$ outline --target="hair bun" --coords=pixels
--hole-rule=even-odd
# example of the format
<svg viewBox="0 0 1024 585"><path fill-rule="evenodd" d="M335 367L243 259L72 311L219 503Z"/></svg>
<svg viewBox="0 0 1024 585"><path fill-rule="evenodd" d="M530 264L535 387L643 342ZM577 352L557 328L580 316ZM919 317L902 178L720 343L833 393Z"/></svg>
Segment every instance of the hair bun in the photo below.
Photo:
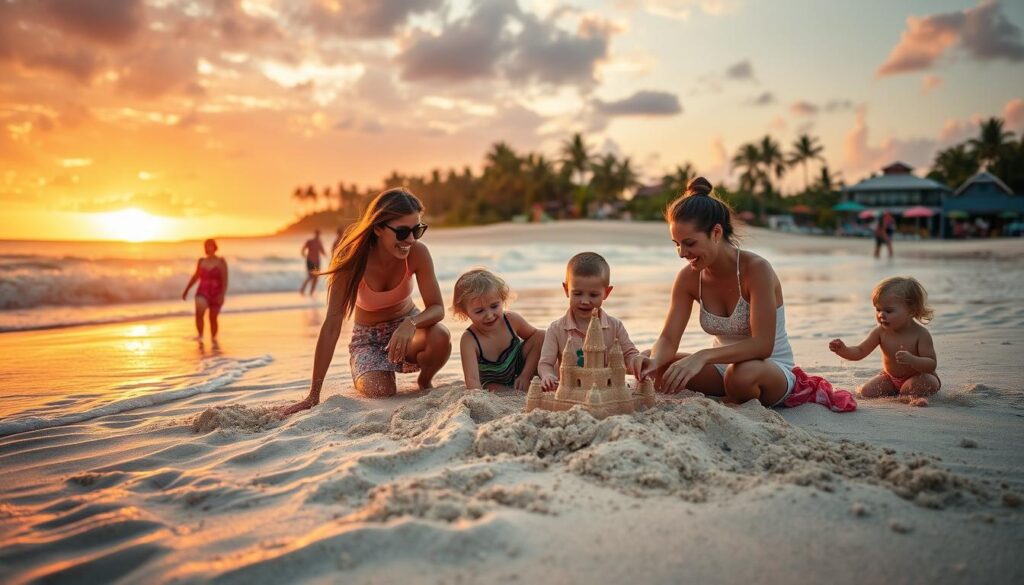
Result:
<svg viewBox="0 0 1024 585"><path fill-rule="evenodd" d="M709 196L711 193L713 188L710 182L702 176L699 176L692 179L687 185L685 194L692 196Z"/></svg>

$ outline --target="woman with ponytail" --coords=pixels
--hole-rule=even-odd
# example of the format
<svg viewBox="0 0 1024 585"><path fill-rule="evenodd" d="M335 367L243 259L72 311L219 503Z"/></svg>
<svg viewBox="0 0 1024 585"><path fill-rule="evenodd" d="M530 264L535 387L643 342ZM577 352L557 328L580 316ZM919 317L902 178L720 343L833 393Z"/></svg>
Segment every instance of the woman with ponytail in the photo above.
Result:
<svg viewBox="0 0 1024 585"><path fill-rule="evenodd" d="M344 320L354 315L352 338L349 346L350 362L355 389L365 396L375 397L393 396L397 391L395 374L420 371L417 381L419 388L429 388L433 377L447 361L451 353L450 332L440 323L444 316L444 306L430 253L420 239L428 227L421 222L423 204L403 187L382 192L370 203L359 221L349 227L335 250L330 269L327 313L316 346L310 390L306 398L283 411L287 415L319 404L322 385L333 356ZM425 307L421 312L412 301L414 277Z"/></svg>
<svg viewBox="0 0 1024 585"><path fill-rule="evenodd" d="M704 177L697 177L690 182L685 192L668 206L665 216L678 255L688 263L679 271L673 286L670 309L663 330L652 351L651 359L644 371L646 375L655 375L656 387L665 393L677 393L686 388L709 395L723 396L727 402L742 403L755 398L767 406L781 405L793 392L795 380L793 354L786 332L782 287L770 263L752 252L740 250L736 243L730 207L712 194L712 186ZM698 307L702 329L716 338L713 347L690 354L676 353L695 302Z"/></svg>

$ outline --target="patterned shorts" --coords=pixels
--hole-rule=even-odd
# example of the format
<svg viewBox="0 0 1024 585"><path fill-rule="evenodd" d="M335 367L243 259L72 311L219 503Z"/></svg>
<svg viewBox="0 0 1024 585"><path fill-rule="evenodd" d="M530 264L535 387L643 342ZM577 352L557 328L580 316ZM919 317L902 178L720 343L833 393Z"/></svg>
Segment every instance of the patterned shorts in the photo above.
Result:
<svg viewBox="0 0 1024 585"><path fill-rule="evenodd" d="M404 361L398 363L390 361L387 351L387 346L393 334L405 317L414 316L421 311L415 307L409 313L394 320L369 326L354 323L351 340L349 344L350 366L354 382L367 372L378 371L405 373L411 373L418 372L420 368L417 364Z"/></svg>

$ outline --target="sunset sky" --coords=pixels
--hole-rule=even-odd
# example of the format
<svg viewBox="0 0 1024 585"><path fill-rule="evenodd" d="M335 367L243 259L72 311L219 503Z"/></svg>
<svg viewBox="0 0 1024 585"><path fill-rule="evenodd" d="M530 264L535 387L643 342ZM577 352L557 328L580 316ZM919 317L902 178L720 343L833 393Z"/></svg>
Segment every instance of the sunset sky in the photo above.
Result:
<svg viewBox="0 0 1024 585"><path fill-rule="evenodd" d="M295 219L296 205L290 196L296 185L377 184L394 169L413 174L469 165L478 170L490 145L503 139L518 151L534 150L557 158L560 143L579 130L596 149L631 157L648 180L687 160L714 181L734 181L727 162L741 144L770 133L787 148L802 131L820 137L829 165L851 183L897 158L925 171L938 149L974 136L979 117L1001 116L1018 136L1024 125L1024 2L747 0L237 0L0 0L0 239L175 239L269 233ZM802 176L794 171L788 188L802 186ZM124 222L134 225L133 235L115 227Z"/></svg>

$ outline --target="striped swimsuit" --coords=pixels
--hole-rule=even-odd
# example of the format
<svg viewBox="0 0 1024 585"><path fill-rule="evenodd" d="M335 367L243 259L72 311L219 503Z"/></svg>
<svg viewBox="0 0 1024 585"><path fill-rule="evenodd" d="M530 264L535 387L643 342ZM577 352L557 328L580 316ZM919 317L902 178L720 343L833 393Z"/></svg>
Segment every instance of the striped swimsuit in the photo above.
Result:
<svg viewBox="0 0 1024 585"><path fill-rule="evenodd" d="M481 345L475 333L470 329L468 330L476 342L479 350L478 365L480 380L482 386L495 383L507 387L512 387L517 376L523 371L525 364L525 357L522 352L523 342L515 333L506 315L504 319L512 338L508 347L499 355L497 360L491 361L486 359Z"/></svg>

